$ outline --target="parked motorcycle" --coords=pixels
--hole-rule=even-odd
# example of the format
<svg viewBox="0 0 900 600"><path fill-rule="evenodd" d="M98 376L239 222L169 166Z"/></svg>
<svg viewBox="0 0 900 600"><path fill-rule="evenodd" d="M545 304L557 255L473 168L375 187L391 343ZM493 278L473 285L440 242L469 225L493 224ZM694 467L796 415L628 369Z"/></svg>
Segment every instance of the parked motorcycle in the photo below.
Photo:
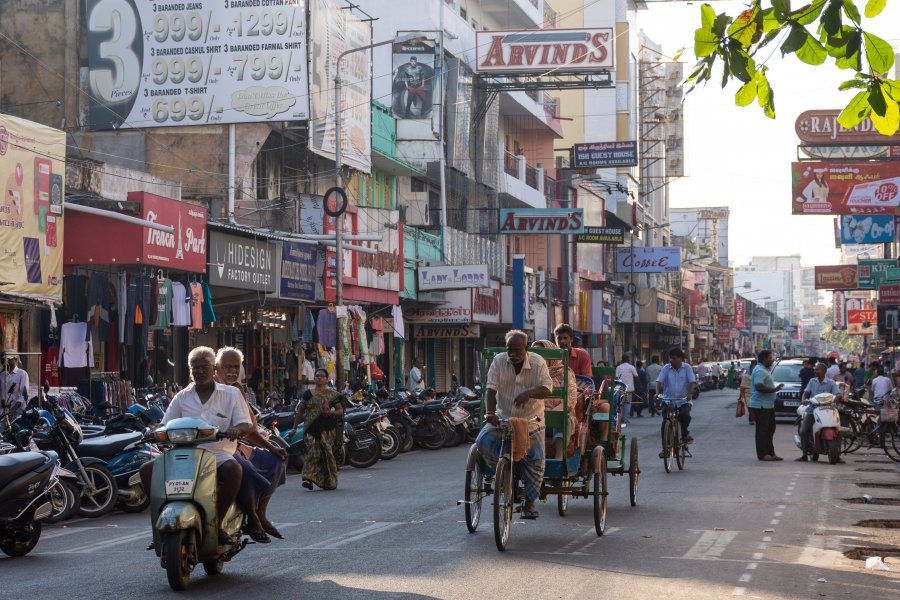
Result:
<svg viewBox="0 0 900 600"><path fill-rule="evenodd" d="M164 452L154 466L150 494L151 519L153 534L153 546L173 590L178 591L187 589L191 572L199 562L208 576L221 574L225 562L230 560L249 543L239 536L244 515L235 502L229 509L221 526L230 536L229 544L219 545L216 510L217 490L217 468L215 455L201 448L204 442L213 442L226 437L215 427L195 418L177 418L154 432L158 441L171 444L172 448Z"/></svg>
<svg viewBox="0 0 900 600"><path fill-rule="evenodd" d="M144 489L140 477L140 469L144 463L152 461L160 454L158 448L149 442L143 432L126 432L117 434L98 437L85 440L74 449L80 458L92 457L104 461L111 474L114 476L118 491L118 507L126 512L134 513L141 512L149 506L149 498Z"/></svg>
<svg viewBox="0 0 900 600"><path fill-rule="evenodd" d="M59 467L57 454L50 452L20 452L0 456L0 551L12 557L19 557L27 554L35 547L41 536L42 521L52 516L53 510L49 492L56 484Z"/></svg>
<svg viewBox="0 0 900 600"><path fill-rule="evenodd" d="M377 424L381 417L375 409L358 409L345 412L344 419L345 447L347 463L357 468L367 468L375 464L381 458L382 450L382 444L381 429ZM397 442L399 449L399 438Z"/></svg>
<svg viewBox="0 0 900 600"><path fill-rule="evenodd" d="M840 431L840 415L835 402L835 396L829 392L815 395L810 401L814 409L813 415L814 419L812 431L812 447L811 451L813 460L818 460L819 455L827 455L830 464L837 464L842 450ZM800 428L808 407L804 402L797 410L798 417L797 421L798 433L795 437L795 444L802 450L804 442L809 444L809 440L802 440L800 436Z"/></svg>

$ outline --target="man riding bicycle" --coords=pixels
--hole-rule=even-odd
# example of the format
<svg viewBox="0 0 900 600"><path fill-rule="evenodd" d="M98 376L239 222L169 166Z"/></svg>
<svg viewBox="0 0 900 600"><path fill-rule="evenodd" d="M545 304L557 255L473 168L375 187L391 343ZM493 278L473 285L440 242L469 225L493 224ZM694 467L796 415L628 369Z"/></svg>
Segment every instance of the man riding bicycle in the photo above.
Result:
<svg viewBox="0 0 900 600"><path fill-rule="evenodd" d="M507 351L495 356L488 371L486 385L487 390L485 419L486 423L476 439L480 454L489 468L496 468L503 440L497 429L501 418L520 417L528 420L529 448L524 458L520 462L520 475L525 488L526 500L523 510L523 518L534 519L539 516L534 504L539 498L545 465L545 452L544 399L552 393L553 385L547 364L541 356L527 351L528 335L520 330L510 330L505 337Z"/></svg>
<svg viewBox="0 0 900 600"><path fill-rule="evenodd" d="M682 439L685 444L693 442L693 438L689 435L688 429L691 421L691 404L690 399L693 395L696 382L692 367L684 361L685 356L683 351L679 348L673 348L669 353L670 362L662 368L656 382L657 393L663 396L663 403L674 402L678 413L678 417L682 430ZM667 420L667 410L662 410L663 421L661 428L662 445L663 450L658 456L662 459L666 458L665 445L665 435Z"/></svg>

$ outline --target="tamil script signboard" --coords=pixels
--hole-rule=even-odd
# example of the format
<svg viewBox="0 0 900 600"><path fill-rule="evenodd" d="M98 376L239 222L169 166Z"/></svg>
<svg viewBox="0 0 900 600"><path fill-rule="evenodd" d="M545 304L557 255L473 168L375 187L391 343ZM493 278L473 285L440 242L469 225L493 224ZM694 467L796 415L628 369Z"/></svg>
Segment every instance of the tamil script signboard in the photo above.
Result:
<svg viewBox="0 0 900 600"><path fill-rule="evenodd" d="M676 246L664 246L658 247L646 246L648 247L618 248L616 258L616 273L679 273L681 268L681 248Z"/></svg>
<svg viewBox="0 0 900 600"><path fill-rule="evenodd" d="M857 276L857 265L829 265L825 266L819 265L814 267L815 280L814 289L857 289L858 285Z"/></svg>
<svg viewBox="0 0 900 600"><path fill-rule="evenodd" d="M576 243L583 243L606 244L615 245L624 243L624 227L602 227L584 226L584 233L576 235L575 240Z"/></svg>
<svg viewBox="0 0 900 600"><path fill-rule="evenodd" d="M878 305L900 305L900 285L883 285L879 288L878 295Z"/></svg>
<svg viewBox="0 0 900 600"><path fill-rule="evenodd" d="M307 120L309 116L308 95L306 9L305 2L246 2L214 0L199 0L189 3L137 2L130 0L86 0L84 24L86 29L90 127L97 130L167 126Z"/></svg>
<svg viewBox="0 0 900 600"><path fill-rule="evenodd" d="M440 266L418 267L418 291L483 287L491 287L488 265L455 265L453 266Z"/></svg>
<svg viewBox="0 0 900 600"><path fill-rule="evenodd" d="M860 259L858 262L858 288L863 289L877 289L883 282L887 281L888 270L897 266L896 260L886 259Z"/></svg>
<svg viewBox="0 0 900 600"><path fill-rule="evenodd" d="M584 232L584 212L583 208L567 209L549 209L500 209L499 228L499 233L512 234L579 234Z"/></svg>
<svg viewBox="0 0 900 600"><path fill-rule="evenodd" d="M571 168L578 169L634 166L638 165L637 146L636 141L619 141L615 142L589 143L574 144L571 154Z"/></svg>
<svg viewBox="0 0 900 600"><path fill-rule="evenodd" d="M529 31L476 31L476 73L504 73L551 72L562 73L584 71L594 71L614 68L614 45L615 35L612 27L567 29L552 29Z"/></svg>
<svg viewBox="0 0 900 600"><path fill-rule="evenodd" d="M862 244L889 243L894 241L895 233L895 217L891 215L840 215L840 228L841 244Z"/></svg>
<svg viewBox="0 0 900 600"><path fill-rule="evenodd" d="M896 215L900 212L900 161L846 162L831 161L825 162L810 161L792 164L792 212L797 215L820 214L859 214L863 215L880 214Z"/></svg>

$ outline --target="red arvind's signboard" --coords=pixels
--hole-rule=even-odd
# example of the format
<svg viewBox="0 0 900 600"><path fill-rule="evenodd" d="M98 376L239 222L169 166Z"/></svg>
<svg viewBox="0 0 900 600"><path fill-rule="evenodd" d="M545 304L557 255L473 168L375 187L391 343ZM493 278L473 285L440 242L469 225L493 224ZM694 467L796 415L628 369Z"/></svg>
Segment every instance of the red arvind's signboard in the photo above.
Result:
<svg viewBox="0 0 900 600"><path fill-rule="evenodd" d="M614 68L614 45L615 35L612 26L602 28L562 29L511 31L476 31L476 62L475 71L481 73L520 73L532 71L562 73L580 71L594 71Z"/></svg>
<svg viewBox="0 0 900 600"><path fill-rule="evenodd" d="M548 209L500 209L499 233L504 234L577 234L584 233L584 208L568 209Z"/></svg>
<svg viewBox="0 0 900 600"><path fill-rule="evenodd" d="M795 123L795 132L804 143L826 145L861 144L881 145L886 144L900 144L900 130L892 136L884 136L878 133L869 117L850 129L845 129L836 122L841 110L810 110L800 114Z"/></svg>
<svg viewBox="0 0 900 600"><path fill-rule="evenodd" d="M900 215L900 162L823 162L811 161L792 164L792 213L796 215L885 214Z"/></svg>

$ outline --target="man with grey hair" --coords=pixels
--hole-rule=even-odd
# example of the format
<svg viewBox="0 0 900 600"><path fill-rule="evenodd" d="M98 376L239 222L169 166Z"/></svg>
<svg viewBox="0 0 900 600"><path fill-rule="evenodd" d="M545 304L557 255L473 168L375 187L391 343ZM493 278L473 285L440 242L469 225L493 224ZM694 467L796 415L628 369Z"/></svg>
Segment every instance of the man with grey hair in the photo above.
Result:
<svg viewBox="0 0 900 600"><path fill-rule="evenodd" d="M541 356L527 351L528 335L521 330L511 330L505 335L506 351L495 355L487 374L486 383L487 392L485 411L485 424L476 441L481 455L490 468L494 469L499 459L502 437L496 430L501 418L519 417L528 419L529 449L521 463L521 476L525 489L526 499L523 511L523 518L534 519L539 515L534 504L539 499L545 464L545 450L544 399L552 393L553 385L547 364Z"/></svg>
<svg viewBox="0 0 900 600"><path fill-rule="evenodd" d="M819 361L814 368L815 376L808 382L803 394L802 399L805 403L807 399L812 398L821 393L830 393L836 396L839 394L839 388L836 382L827 376L827 366ZM799 433L801 444L802 456L795 460L802 462L808 462L808 453L813 446L812 431L814 420L814 406L810 403L804 414ZM818 457L814 451L813 456Z"/></svg>

